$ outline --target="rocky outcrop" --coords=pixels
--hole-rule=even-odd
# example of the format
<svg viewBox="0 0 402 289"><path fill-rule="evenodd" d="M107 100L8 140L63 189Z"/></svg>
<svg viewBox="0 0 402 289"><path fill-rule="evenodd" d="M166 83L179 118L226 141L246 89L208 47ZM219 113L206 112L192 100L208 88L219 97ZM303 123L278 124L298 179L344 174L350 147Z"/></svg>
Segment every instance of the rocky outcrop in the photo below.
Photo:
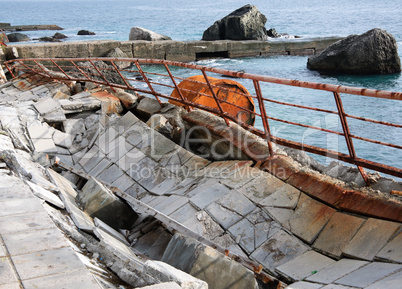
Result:
<svg viewBox="0 0 402 289"><path fill-rule="evenodd" d="M352 35L331 45L319 55L313 56L308 59L307 68L311 70L315 70L326 73L341 73L367 75L372 74L388 74L401 72L401 64L397 49L398 49L395 38L387 32L381 29L375 28L361 35Z"/></svg>
<svg viewBox="0 0 402 289"><path fill-rule="evenodd" d="M110 50L106 53L102 55L101 56L101 57L116 58L128 58L130 57L119 48L118 47ZM120 69L123 69L129 67L131 64L131 62L118 61L114 61L115 65ZM111 64L110 62L106 62L107 64Z"/></svg>
<svg viewBox="0 0 402 289"><path fill-rule="evenodd" d="M58 39L64 39L69 38L67 36L61 33L58 32L54 34L53 38Z"/></svg>
<svg viewBox="0 0 402 289"><path fill-rule="evenodd" d="M204 32L203 35L202 40L222 40L226 39L231 40L267 40L267 37L265 25L267 18L253 5L245 5L220 20L217 21Z"/></svg>
<svg viewBox="0 0 402 289"><path fill-rule="evenodd" d="M134 27L130 29L129 40L143 40L150 41L169 40L173 40L168 36L162 35L144 28L138 27Z"/></svg>
<svg viewBox="0 0 402 289"><path fill-rule="evenodd" d="M79 35L96 35L95 32L93 32L86 30L81 30L76 34Z"/></svg>
<svg viewBox="0 0 402 289"><path fill-rule="evenodd" d="M20 42L29 41L30 39L27 35L20 33L11 33L7 35L7 37L9 40L9 42Z"/></svg>

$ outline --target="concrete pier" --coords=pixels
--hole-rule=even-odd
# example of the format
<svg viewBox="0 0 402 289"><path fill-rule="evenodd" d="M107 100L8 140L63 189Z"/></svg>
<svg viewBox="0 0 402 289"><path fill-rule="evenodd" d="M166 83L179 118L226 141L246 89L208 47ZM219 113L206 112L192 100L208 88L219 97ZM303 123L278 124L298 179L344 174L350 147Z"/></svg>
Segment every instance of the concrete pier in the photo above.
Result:
<svg viewBox="0 0 402 289"><path fill-rule="evenodd" d="M233 58L278 55L315 55L341 38L333 38L299 39L263 41L233 41L229 40L213 41L117 41L109 40L99 41L77 42L23 44L17 44L9 45L8 50L14 47L18 50L18 54L20 58L75 58L100 57L110 50L115 48L119 48L131 58L165 59L174 61L189 62L205 59L218 58Z"/></svg>

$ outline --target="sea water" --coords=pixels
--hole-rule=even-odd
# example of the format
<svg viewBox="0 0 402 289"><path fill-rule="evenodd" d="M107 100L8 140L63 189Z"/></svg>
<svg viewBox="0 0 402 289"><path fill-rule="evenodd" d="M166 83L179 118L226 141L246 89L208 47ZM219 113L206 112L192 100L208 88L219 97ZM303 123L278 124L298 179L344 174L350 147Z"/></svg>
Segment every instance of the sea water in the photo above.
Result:
<svg viewBox="0 0 402 289"><path fill-rule="evenodd" d="M47 24L55 24L65 28L61 32L69 37L67 41L83 41L109 39L124 41L128 39L130 27L139 26L169 36L174 40L184 41L191 40L201 40L203 32L216 21L245 4L254 4L267 18L266 28L275 28L278 32L308 38L336 36L344 36L363 33L373 28L381 28L392 34L402 48L401 2L393 0L312 0L308 1L278 0L245 2L240 0L202 1L180 0L165 1L159 0L137 1L131 0L54 0L40 1L0 0L0 22L8 22L14 25ZM270 56L198 61L197 64L237 71L242 70L249 73L316 82L402 92L402 78L401 74L368 76L328 76L307 70L306 65L308 57L302 56ZM402 124L402 106L400 101L396 101L349 95L342 95L346 113ZM331 93L278 85L262 84L264 96L279 100L328 109L337 110ZM318 131L293 126L271 121L271 130L274 135L309 144L348 153L345 141L341 138ZM287 108L270 103L266 110L270 116L317 126L333 130L341 131L338 116L312 113L304 110ZM396 149L354 140L357 156L378 162L402 168L402 151ZM402 141L402 128L391 128L349 119L352 134L401 145ZM26 33L31 39L46 36L52 36L56 31L31 31ZM77 32L82 29L94 31L96 36L78 36ZM254 90L248 83L244 83L250 91ZM257 121L256 126L262 129L262 123Z"/></svg>

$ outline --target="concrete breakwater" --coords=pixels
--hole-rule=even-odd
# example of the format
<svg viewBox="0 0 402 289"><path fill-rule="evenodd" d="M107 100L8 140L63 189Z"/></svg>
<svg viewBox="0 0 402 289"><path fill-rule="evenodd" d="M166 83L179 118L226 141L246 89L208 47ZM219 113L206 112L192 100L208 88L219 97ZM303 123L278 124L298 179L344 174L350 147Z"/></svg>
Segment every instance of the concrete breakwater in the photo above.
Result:
<svg viewBox="0 0 402 289"><path fill-rule="evenodd" d="M74 42L26 44L9 45L8 50L15 48L17 50L19 58L74 58L101 57L110 50L115 48L119 48L131 58L138 58L161 59L176 61L187 62L215 58L232 58L277 55L313 55L320 52L336 41L340 40L340 38L319 38L315 39L308 39L265 41L233 41L229 40L211 41L118 41L111 40L97 41Z"/></svg>

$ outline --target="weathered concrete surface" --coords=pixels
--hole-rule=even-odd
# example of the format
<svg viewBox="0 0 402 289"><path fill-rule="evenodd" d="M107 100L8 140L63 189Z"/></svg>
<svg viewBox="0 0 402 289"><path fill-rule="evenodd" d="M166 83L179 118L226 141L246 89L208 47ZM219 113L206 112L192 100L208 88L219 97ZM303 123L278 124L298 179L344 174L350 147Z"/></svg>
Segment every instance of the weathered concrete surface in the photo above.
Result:
<svg viewBox="0 0 402 289"><path fill-rule="evenodd" d="M142 40L130 41L115 41L111 40L82 42L46 43L14 45L9 45L6 51L16 48L20 58L67 58L100 57L112 49L119 48L130 57L141 58L152 58L186 62L194 61L198 59L220 57L226 57L233 58L250 56L273 55L300 55L313 54L317 51L321 51L331 44L340 39L338 38L326 38L322 39L312 39L285 41L232 41L228 40L212 41L186 41L182 42L169 40L161 41L146 41Z"/></svg>

